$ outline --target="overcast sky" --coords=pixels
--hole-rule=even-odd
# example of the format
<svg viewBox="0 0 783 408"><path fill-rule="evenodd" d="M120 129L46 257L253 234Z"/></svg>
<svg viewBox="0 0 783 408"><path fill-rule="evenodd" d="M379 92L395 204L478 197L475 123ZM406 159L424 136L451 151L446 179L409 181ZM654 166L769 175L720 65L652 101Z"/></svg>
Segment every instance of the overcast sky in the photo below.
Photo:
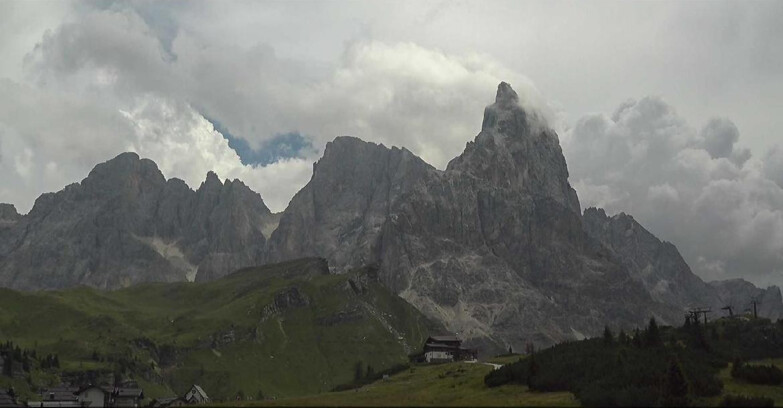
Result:
<svg viewBox="0 0 783 408"><path fill-rule="evenodd" d="M582 206L603 206L611 214L626 211L662 239L676 243L694 271L707 280L742 277L760 285L783 284L783 150L780 130L783 93L783 2L421 2L111 2L0 2L0 9L0 202L12 202L22 214L30 210L37 196L83 179L94 165L129 149L156 161L167 177L179 177L196 189L209 169L226 178L239 178L260 193L272 210L282 211L294 193L306 183L326 142L341 134L408 148L440 169L479 131L484 106L492 102L499 81L510 81L527 107L543 112L559 135Z"/></svg>

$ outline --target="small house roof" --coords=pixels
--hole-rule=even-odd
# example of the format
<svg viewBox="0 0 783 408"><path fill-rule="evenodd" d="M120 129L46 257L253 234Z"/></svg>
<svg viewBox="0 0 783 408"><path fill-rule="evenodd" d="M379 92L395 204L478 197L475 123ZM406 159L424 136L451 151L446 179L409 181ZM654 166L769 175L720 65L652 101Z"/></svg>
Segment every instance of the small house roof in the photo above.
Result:
<svg viewBox="0 0 783 408"><path fill-rule="evenodd" d="M163 398L160 398L156 399L152 405L154 407L167 407L174 402L178 400L184 401L185 400L180 397L167 397Z"/></svg>
<svg viewBox="0 0 783 408"><path fill-rule="evenodd" d="M428 338L436 342L461 342L461 340L455 336L453 335L439 335L435 336L431 336Z"/></svg>
<svg viewBox="0 0 783 408"><path fill-rule="evenodd" d="M83 393L83 392L93 388L98 389L104 392L105 393L111 393L113 390L113 388L108 386L100 386L90 384L77 388L74 392L74 394L79 394Z"/></svg>
<svg viewBox="0 0 783 408"><path fill-rule="evenodd" d="M199 385L195 384L194 383L190 391L195 391L195 393L198 393L204 400L209 399L208 395L206 393Z"/></svg>
<svg viewBox="0 0 783 408"><path fill-rule="evenodd" d="M446 344L438 343L428 343L424 345L426 349L435 349L454 350L458 350L459 348L455 346Z"/></svg>
<svg viewBox="0 0 783 408"><path fill-rule="evenodd" d="M115 396L116 394L116 397L141 397L143 394L143 390L140 388L131 388L121 387L116 390Z"/></svg>
<svg viewBox="0 0 783 408"><path fill-rule="evenodd" d="M41 393L42 399L46 401L74 401L78 400L76 393L79 389L77 387L63 386L53 387L44 390Z"/></svg>

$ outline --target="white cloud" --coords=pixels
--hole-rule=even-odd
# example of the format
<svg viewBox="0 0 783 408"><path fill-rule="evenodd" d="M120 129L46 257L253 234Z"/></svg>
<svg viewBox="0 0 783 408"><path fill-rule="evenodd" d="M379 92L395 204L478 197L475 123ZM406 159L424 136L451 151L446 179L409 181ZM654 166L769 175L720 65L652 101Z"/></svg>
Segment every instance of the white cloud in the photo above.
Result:
<svg viewBox="0 0 783 408"><path fill-rule="evenodd" d="M102 10L88 10L78 20L46 33L27 59L28 76L34 80L30 84L6 86L27 87L33 96L22 116L6 115L1 122L9 129L36 134L26 141L34 153L30 166L42 169L46 163L77 168L51 180L41 176L40 182L20 197L10 189L0 200L15 201L24 212L36 194L61 187L64 178L87 173L91 166L124 150L133 150L156 161L167 176L181 178L196 187L207 170L214 170L223 177L239 177L260 193L272 208L279 211L308 179L314 157L286 160L263 168L242 167L236 154L202 116L219 121L233 136L246 139L256 149L278 134L296 131L312 139L317 151L336 136L353 134L366 140L407 147L437 167L444 168L448 161L462 151L465 143L479 131L484 106L493 101L495 88L502 79L513 83L523 103L550 118L554 116L530 81L507 69L489 57L472 53L455 55L409 43L388 44L375 41L348 42L339 63L329 74L312 75L306 62L279 58L271 47L261 44L240 48L182 30L171 40L170 49L157 36L158 32L131 8L114 7ZM31 117L37 99L52 99L42 121ZM6 156L20 156L24 151L8 147L3 150ZM50 143L52 155L43 154L36 145ZM70 149L57 148L57 141L71 140Z"/></svg>
<svg viewBox="0 0 783 408"><path fill-rule="evenodd" d="M579 194L582 206L603 206L609 213L628 212L659 237L675 243L696 273L707 279L744 277L760 284L783 284L783 189L773 178L780 166L780 155L777 148L761 159L752 158L747 149L740 146L740 132L729 119L712 119L697 133L669 105L659 98L644 98L622 104L611 118L601 115L590 115L580 119L567 137L563 147L569 166L572 181Z"/></svg>
<svg viewBox="0 0 783 408"><path fill-rule="evenodd" d="M213 171L221 178L240 179L252 189L262 195L268 207L274 211L282 211L287 205L290 198L304 185L311 175L313 157L298 159L287 159L262 167L255 167L242 164L236 152L230 148L224 137L216 131L211 123L185 103L170 101L149 97L129 112L124 111L123 115L132 123L135 137L129 139L124 150L137 152L140 156L153 159L165 175L181 178L192 188L198 188L208 171Z"/></svg>

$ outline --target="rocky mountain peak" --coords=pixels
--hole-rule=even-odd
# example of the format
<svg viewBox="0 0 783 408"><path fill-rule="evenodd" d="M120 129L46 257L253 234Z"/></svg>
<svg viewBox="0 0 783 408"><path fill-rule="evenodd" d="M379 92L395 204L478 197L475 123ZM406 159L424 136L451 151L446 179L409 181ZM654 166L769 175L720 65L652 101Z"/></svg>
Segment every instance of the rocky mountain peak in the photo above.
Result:
<svg viewBox="0 0 783 408"><path fill-rule="evenodd" d="M143 195L162 188L166 182L165 178L154 162L148 159L141 159L135 152L125 152L110 160L97 165L81 183L84 193L91 197L103 197L108 192L130 196Z"/></svg>
<svg viewBox="0 0 783 408"><path fill-rule="evenodd" d="M17 211L13 204L4 203L0 203L0 221L4 220L8 220L13 221L17 220L22 217Z"/></svg>
<svg viewBox="0 0 783 408"><path fill-rule="evenodd" d="M506 107L507 106L513 106L519 103L519 99L518 94L514 91L510 84L505 82L501 82L498 86L495 104Z"/></svg>
<svg viewBox="0 0 783 408"><path fill-rule="evenodd" d="M208 171L205 180L201 185L199 190L205 189L203 190L220 190L224 184L220 180L216 173L212 171Z"/></svg>
<svg viewBox="0 0 783 408"><path fill-rule="evenodd" d="M528 121L528 115L519 103L519 98L517 93L513 90L509 84L505 82L501 82L498 87L495 103L486 107L482 124L482 132L505 135L519 138L528 135L530 132ZM483 138L482 141L489 141L488 138ZM477 142L480 141L477 137Z"/></svg>
<svg viewBox="0 0 783 408"><path fill-rule="evenodd" d="M196 193L178 178L167 181L153 161L141 158L135 153L123 153L111 160L97 165L81 183L75 183L58 192L40 195L29 214L12 223L6 223L0 230L0 285L23 289L46 289L85 285L110 289L141 282L191 280L216 278L243 267L257 265L261 262L265 244L264 232L273 230L279 217L272 215L259 195L239 181L222 183L214 172L210 172ZM18 217L15 211L0 208L14 218Z"/></svg>
<svg viewBox="0 0 783 408"><path fill-rule="evenodd" d="M568 170L556 133L537 120L530 120L536 115L530 114L519 104L519 97L507 82L501 82L498 87L495 103L485 108L481 131L472 142L468 142L463 153L448 163L447 170L470 174L495 187L508 188L540 199L552 199L564 205L577 216L582 215L576 194L568 182Z"/></svg>

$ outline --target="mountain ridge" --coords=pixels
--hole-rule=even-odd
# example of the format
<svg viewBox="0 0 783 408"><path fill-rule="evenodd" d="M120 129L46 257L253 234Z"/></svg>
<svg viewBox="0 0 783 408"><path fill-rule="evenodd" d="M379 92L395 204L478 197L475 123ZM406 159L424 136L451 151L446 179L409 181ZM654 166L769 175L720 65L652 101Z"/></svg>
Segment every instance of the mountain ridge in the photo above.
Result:
<svg viewBox="0 0 783 408"><path fill-rule="evenodd" d="M343 272L367 265L377 265L379 280L430 318L438 320L472 344L491 350L521 349L528 343L545 344L597 334L607 325L628 330L644 324L653 315L663 324L677 324L693 302L719 308L732 289L762 295L741 284L707 284L693 274L672 243L662 242L627 215L608 217L602 210L587 209L582 213L577 194L568 181L568 169L557 135L538 114L524 110L509 83L499 84L495 102L485 108L481 131L444 170L438 170L405 148L389 147L344 135L326 144L323 155L314 165L311 180L294 196L284 212L272 215L260 196L238 180L221 182L212 171L195 191L176 178L166 180L153 162L128 152L98 166L80 183L72 184L59 192L41 195L30 213L22 217L8 207L0 207L0 285L24 289L49 289L84 284L109 289L147 281L214 280L243 267L315 256L327 259L331 272ZM777 300L774 291L765 292L771 304ZM68 261L61 269L51 258ZM762 312L773 316L776 306Z"/></svg>
<svg viewBox="0 0 783 408"><path fill-rule="evenodd" d="M59 192L42 194L27 215L19 217L0 236L0 285L22 289L55 289L83 284L108 289L149 281L178 281L221 276L231 271L260 262L265 241L262 231L265 222L274 218L259 195L251 190L239 180L220 182L212 171L197 190L192 190L180 179L166 179L152 160L139 158L136 153L123 153L108 161L97 165L82 182L69 185Z"/></svg>

